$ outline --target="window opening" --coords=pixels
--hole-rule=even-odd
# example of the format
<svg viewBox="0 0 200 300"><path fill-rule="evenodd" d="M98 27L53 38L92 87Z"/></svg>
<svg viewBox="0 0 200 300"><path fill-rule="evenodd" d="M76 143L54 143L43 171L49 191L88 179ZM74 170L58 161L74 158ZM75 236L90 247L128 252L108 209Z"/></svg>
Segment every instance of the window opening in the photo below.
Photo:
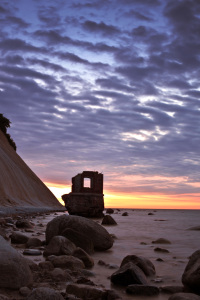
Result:
<svg viewBox="0 0 200 300"><path fill-rule="evenodd" d="M84 188L91 188L91 178L84 178Z"/></svg>

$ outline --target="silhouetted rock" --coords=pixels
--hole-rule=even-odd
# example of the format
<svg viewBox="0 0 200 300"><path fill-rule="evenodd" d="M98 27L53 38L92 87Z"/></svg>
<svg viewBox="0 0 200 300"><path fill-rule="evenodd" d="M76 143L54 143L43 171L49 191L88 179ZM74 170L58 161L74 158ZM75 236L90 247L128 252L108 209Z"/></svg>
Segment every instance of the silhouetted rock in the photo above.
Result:
<svg viewBox="0 0 200 300"><path fill-rule="evenodd" d="M164 238L159 238L154 241L151 242L154 244L170 244L172 243L168 240Z"/></svg>
<svg viewBox="0 0 200 300"><path fill-rule="evenodd" d="M126 212L122 213L122 216L128 216L128 214L129 213Z"/></svg>
<svg viewBox="0 0 200 300"><path fill-rule="evenodd" d="M196 227L191 227L187 229L189 230L196 231L200 231L200 226L194 226Z"/></svg>
<svg viewBox="0 0 200 300"><path fill-rule="evenodd" d="M76 216L63 215L55 218L47 224L46 233L46 240L48 244L52 238L57 235L63 235L63 232L68 228L72 229L78 232L85 237L89 237L94 245L94 249L102 251L111 248L113 244L113 240L105 228L104 228L96 222L93 221L93 220L78 216Z"/></svg>
<svg viewBox="0 0 200 300"><path fill-rule="evenodd" d="M134 264L142 270L146 276L154 276L156 274L155 267L152 262L148 259L147 258L134 255L127 255L122 261L120 268L124 265L130 262Z"/></svg>
<svg viewBox="0 0 200 300"><path fill-rule="evenodd" d="M117 225L117 222L109 215L105 215L103 219L101 224L104 225Z"/></svg>
<svg viewBox="0 0 200 300"><path fill-rule="evenodd" d="M108 208L107 210L106 208L106 213L109 214L113 214L114 213L114 209L110 208Z"/></svg>
<svg viewBox="0 0 200 300"><path fill-rule="evenodd" d="M114 273L111 276L111 282L117 285L126 286L133 284L138 284L147 285L147 279L143 271L137 266L131 262L125 264L121 267Z"/></svg>
<svg viewBox="0 0 200 300"><path fill-rule="evenodd" d="M76 246L70 240L63 236L54 236L50 241L48 245L47 245L45 250L43 253L44 256L57 255L72 255L72 254L76 248Z"/></svg>
<svg viewBox="0 0 200 300"><path fill-rule="evenodd" d="M29 285L32 281L32 274L27 262L25 258L16 251L8 242L4 240L4 238L0 236L0 288L19 289L20 287Z"/></svg>
<svg viewBox="0 0 200 300"><path fill-rule="evenodd" d="M129 294L136 295L151 296L158 295L159 293L159 288L155 286L144 285L134 284L133 285L129 285L126 289L126 292Z"/></svg>
<svg viewBox="0 0 200 300"><path fill-rule="evenodd" d="M157 246L154 250L155 252L168 253L169 253L169 250L158 247Z"/></svg>
<svg viewBox="0 0 200 300"><path fill-rule="evenodd" d="M182 276L182 282L185 287L190 289L190 290L195 292L200 293L200 250L198 250L192 254Z"/></svg>
<svg viewBox="0 0 200 300"><path fill-rule="evenodd" d="M25 220L21 219L23 220L17 220L15 225L16 225L17 228L33 228L33 226L29 221L24 219Z"/></svg>

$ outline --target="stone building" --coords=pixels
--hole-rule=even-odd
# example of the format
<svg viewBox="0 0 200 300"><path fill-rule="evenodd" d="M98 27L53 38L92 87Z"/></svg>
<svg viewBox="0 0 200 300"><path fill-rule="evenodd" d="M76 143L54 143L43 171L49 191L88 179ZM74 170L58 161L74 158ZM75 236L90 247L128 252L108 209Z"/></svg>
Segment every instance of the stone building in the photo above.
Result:
<svg viewBox="0 0 200 300"><path fill-rule="evenodd" d="M62 198L65 203L66 208L69 214L73 215L77 215L87 217L103 217L104 204L103 183L103 174L98 172L90 171L83 171L82 173L78 174L72 178L72 191L68 194L62 195Z"/></svg>

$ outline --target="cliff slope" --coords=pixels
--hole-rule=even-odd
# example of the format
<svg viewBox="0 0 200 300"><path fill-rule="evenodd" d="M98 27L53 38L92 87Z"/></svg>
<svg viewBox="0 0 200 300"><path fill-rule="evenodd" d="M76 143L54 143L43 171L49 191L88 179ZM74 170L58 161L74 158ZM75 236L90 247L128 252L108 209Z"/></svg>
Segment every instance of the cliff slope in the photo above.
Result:
<svg viewBox="0 0 200 300"><path fill-rule="evenodd" d="M56 198L40 179L36 175L26 164L16 152L10 145L2 131L0 129L0 211L8 213L19 212L30 212L59 210L63 210L63 207Z"/></svg>

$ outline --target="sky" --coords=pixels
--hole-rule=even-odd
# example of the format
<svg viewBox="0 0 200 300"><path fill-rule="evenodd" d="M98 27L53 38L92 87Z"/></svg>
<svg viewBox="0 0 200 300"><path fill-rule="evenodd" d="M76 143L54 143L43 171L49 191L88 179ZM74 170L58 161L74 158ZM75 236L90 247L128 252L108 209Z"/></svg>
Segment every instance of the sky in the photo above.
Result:
<svg viewBox="0 0 200 300"><path fill-rule="evenodd" d="M86 170L97 171L104 174L105 207L200 209L200 60L200 0L28 0L0 0L0 112L12 122L9 132L17 145L17 152L28 165L59 199L62 194L70 192L72 177Z"/></svg>

